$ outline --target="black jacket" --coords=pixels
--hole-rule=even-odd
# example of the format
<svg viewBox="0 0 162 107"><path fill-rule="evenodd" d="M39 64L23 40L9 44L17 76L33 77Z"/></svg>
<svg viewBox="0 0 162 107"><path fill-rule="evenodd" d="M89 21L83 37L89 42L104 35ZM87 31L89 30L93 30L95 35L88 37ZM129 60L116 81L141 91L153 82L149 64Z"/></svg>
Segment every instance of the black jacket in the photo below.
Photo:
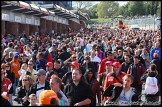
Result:
<svg viewBox="0 0 162 107"><path fill-rule="evenodd" d="M82 101L88 98L92 101L93 97L92 89L91 89L90 85L86 84L85 82L81 80L77 86L72 82L74 81L70 81L70 83L65 86L64 91L64 92L68 99L70 104L70 106L74 106L74 104Z"/></svg>
<svg viewBox="0 0 162 107"><path fill-rule="evenodd" d="M117 100L121 93L123 89L123 87L118 87L120 86L114 87L116 86L112 85L108 87L105 91L103 95L106 96L111 96L108 100L108 102L113 102ZM131 101L134 102L138 101L139 100L138 97L136 90L134 88L131 90L135 93L132 95ZM132 105L133 105L133 104L132 103Z"/></svg>
<svg viewBox="0 0 162 107"><path fill-rule="evenodd" d="M38 81L36 83L31 86L29 92L28 91L28 96L33 93L36 94ZM44 90L49 90L50 88L49 80L48 82L46 79L45 84Z"/></svg>

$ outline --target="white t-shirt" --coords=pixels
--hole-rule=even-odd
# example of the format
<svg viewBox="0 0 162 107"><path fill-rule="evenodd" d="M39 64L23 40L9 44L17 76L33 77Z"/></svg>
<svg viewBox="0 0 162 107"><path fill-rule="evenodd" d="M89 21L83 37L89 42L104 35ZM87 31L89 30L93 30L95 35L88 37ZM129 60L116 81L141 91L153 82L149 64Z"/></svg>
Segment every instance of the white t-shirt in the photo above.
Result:
<svg viewBox="0 0 162 107"><path fill-rule="evenodd" d="M92 58L91 56L91 62L96 62L100 63L101 61L101 59L99 57L95 56Z"/></svg>
<svg viewBox="0 0 162 107"><path fill-rule="evenodd" d="M131 105L131 100L134 93L132 87L131 87L129 91L125 92L124 91L123 89L118 99L119 105L122 106L127 106Z"/></svg>
<svg viewBox="0 0 162 107"><path fill-rule="evenodd" d="M39 97L40 93L45 89L43 88L37 91L36 92L37 101L39 101ZM43 87L45 87L45 81L44 84L40 85L41 84L37 84L37 89Z"/></svg>

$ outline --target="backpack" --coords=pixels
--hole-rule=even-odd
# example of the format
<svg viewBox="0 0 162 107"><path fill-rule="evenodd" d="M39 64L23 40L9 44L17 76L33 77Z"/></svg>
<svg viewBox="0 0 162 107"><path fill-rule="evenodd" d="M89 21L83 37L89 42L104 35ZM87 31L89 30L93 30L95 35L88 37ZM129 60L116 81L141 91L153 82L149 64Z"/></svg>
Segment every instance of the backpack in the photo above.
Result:
<svg viewBox="0 0 162 107"><path fill-rule="evenodd" d="M159 91L157 83L158 82L157 78L153 77L147 77L146 80L145 87L145 91L144 89L145 93L145 94L149 94L154 95Z"/></svg>

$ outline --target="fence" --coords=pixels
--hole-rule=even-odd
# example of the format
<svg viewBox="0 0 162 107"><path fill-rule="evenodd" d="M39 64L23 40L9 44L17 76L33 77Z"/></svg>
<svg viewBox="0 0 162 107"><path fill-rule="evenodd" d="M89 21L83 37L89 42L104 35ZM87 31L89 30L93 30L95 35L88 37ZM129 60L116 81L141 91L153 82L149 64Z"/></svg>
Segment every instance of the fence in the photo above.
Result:
<svg viewBox="0 0 162 107"><path fill-rule="evenodd" d="M129 26L130 25L137 25L142 29L149 30L147 29L157 30L158 27L157 26L155 22L155 18L146 18L142 19L136 19L128 20L124 20L124 24Z"/></svg>

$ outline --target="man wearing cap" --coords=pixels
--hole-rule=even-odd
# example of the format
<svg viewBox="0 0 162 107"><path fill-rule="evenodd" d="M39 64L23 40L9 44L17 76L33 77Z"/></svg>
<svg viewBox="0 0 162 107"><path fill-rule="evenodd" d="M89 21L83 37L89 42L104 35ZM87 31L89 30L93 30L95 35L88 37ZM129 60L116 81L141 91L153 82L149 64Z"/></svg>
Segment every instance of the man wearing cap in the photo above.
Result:
<svg viewBox="0 0 162 107"><path fill-rule="evenodd" d="M105 80L104 87L104 91L111 85L117 85L115 84L119 85L123 83L122 80L122 78L127 74L125 72L121 72L121 64L119 62L115 62L111 65L113 66L113 72L108 73Z"/></svg>
<svg viewBox="0 0 162 107"><path fill-rule="evenodd" d="M57 74L57 73L53 71L53 63L51 62L47 62L46 67L46 72L47 70L46 74L46 78L49 82L50 80L50 79L53 74Z"/></svg>
<svg viewBox="0 0 162 107"><path fill-rule="evenodd" d="M113 56L112 52L111 51L107 51L106 54L107 54L107 58L103 59L100 64L99 66L98 73L99 74L100 74L106 71L106 70L105 68L106 64L107 61L111 61L112 63L116 61Z"/></svg>
<svg viewBox="0 0 162 107"><path fill-rule="evenodd" d="M54 91L50 90L44 90L40 93L39 102L40 106L59 106L59 101L57 95Z"/></svg>
<svg viewBox="0 0 162 107"><path fill-rule="evenodd" d="M72 79L72 70L74 69L78 69L80 66L78 62L74 61L70 64L71 68L70 71L67 72L62 78L62 82L65 84L69 83Z"/></svg>
<svg viewBox="0 0 162 107"><path fill-rule="evenodd" d="M46 80L46 71L43 69L39 69L37 73L38 79L38 81L34 84L31 86L29 91L28 96L33 93L36 94L36 95L39 100L39 95L43 90L47 90L51 88L50 87L49 81Z"/></svg>
<svg viewBox="0 0 162 107"><path fill-rule="evenodd" d="M108 73L113 72L113 69L112 64L114 64L110 61L107 61L106 64L106 72L100 74L98 77L100 88L100 89L103 93L104 90L103 89L105 81L105 79ZM102 98L103 100L103 97Z"/></svg>

